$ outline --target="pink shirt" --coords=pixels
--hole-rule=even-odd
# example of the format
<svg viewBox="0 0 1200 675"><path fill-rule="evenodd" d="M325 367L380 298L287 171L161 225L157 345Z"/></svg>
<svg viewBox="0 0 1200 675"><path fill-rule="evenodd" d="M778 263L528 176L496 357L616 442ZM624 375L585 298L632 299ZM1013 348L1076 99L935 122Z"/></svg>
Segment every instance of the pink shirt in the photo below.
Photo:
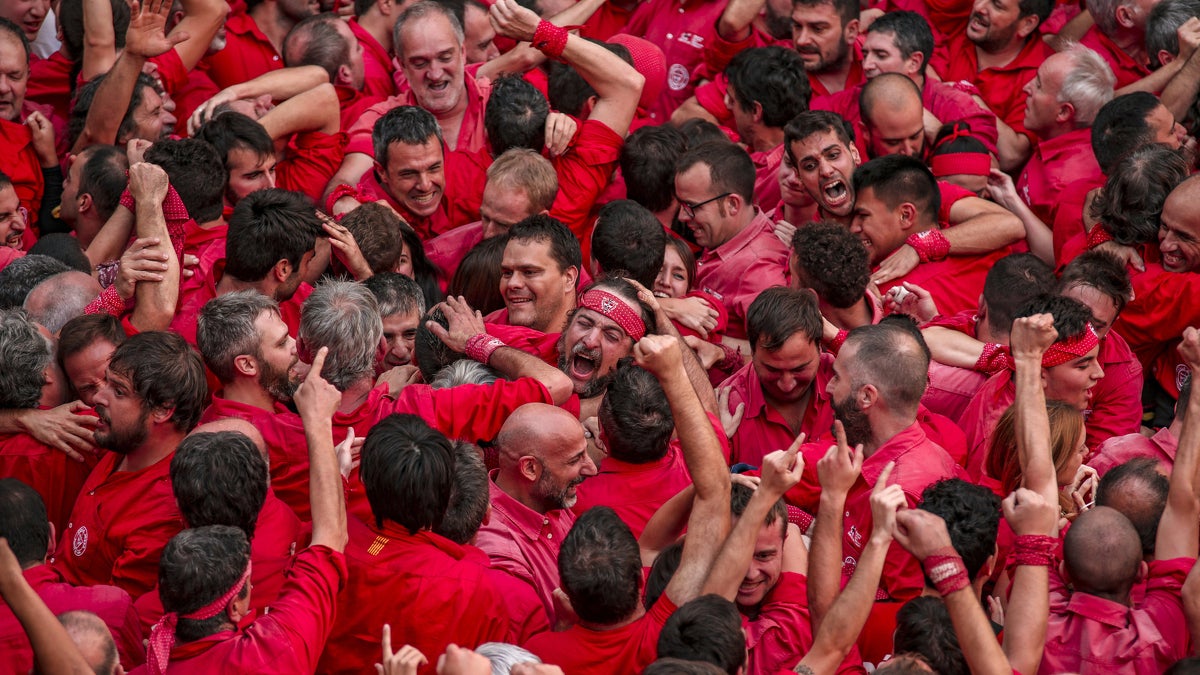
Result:
<svg viewBox="0 0 1200 675"><path fill-rule="evenodd" d="M1164 427L1150 437L1135 432L1127 435L1112 437L1102 442L1086 463L1093 468L1102 476L1115 467L1137 457L1151 457L1159 460L1160 470L1169 476L1178 447L1178 439L1169 427Z"/></svg>
<svg viewBox="0 0 1200 675"><path fill-rule="evenodd" d="M930 411L943 415L953 421L958 422L961 418L971 400L987 380L988 375L974 370L947 365L931 360L929 370L929 384L921 401Z"/></svg>
<svg viewBox="0 0 1200 675"><path fill-rule="evenodd" d="M1160 673L1176 661L1188 655L1189 635L1181 598L1182 585L1196 558L1150 561L1144 599L1132 607L1081 592L1070 593L1055 567L1050 568L1050 613L1044 652L1038 673L1042 675L1069 672L1085 675L1120 672L1139 673Z"/></svg>
<svg viewBox="0 0 1200 675"><path fill-rule="evenodd" d="M539 514L507 494L496 485L495 480L498 470L493 470L490 475L489 488L492 510L490 520L480 528L475 540L475 545L489 555L493 567L503 570L533 587L542 601L548 617L556 617L552 593L560 584L557 562L559 547L575 521L575 515L568 509L554 510Z"/></svg>
<svg viewBox="0 0 1200 675"><path fill-rule="evenodd" d="M635 537L640 537L648 521L664 503L692 483L679 448L673 444L664 457L648 463L634 464L606 456L598 468L598 474L581 483L577 489L577 502L571 510L578 516L594 506L601 505L611 507L633 532Z"/></svg>
<svg viewBox="0 0 1200 675"><path fill-rule="evenodd" d="M764 152L751 152L750 155L756 169L756 180L754 190L754 202L760 209L765 210L779 204L781 197L781 189L779 183L778 174L784 152L784 145L782 144Z"/></svg>
<svg viewBox="0 0 1200 675"><path fill-rule="evenodd" d="M1082 179L1103 182L1103 177L1091 147L1091 128L1076 129L1053 139L1044 139L1037 143L1032 156L1021 175L1016 186L1019 194L1041 220L1045 223L1053 223L1053 212L1062 191L1070 183Z"/></svg>
<svg viewBox="0 0 1200 675"><path fill-rule="evenodd" d="M357 18L352 18L349 22L349 26L363 48L364 79L363 92L368 95L386 98L396 93L396 87L391 73L394 69L391 56L385 48L378 42L374 36L359 24Z"/></svg>
<svg viewBox="0 0 1200 675"><path fill-rule="evenodd" d="M443 272L446 279L452 279L460 263L469 251L483 240L483 225L480 220L469 224L460 226L438 235L424 243L426 256Z"/></svg>
<svg viewBox="0 0 1200 675"><path fill-rule="evenodd" d="M746 339L745 318L749 306L761 291L772 286L787 284L787 265L790 249L774 233L774 223L757 209L754 219L738 234L714 249L707 249L699 260L695 286L718 299L726 306L729 316L726 334L733 338Z"/></svg>

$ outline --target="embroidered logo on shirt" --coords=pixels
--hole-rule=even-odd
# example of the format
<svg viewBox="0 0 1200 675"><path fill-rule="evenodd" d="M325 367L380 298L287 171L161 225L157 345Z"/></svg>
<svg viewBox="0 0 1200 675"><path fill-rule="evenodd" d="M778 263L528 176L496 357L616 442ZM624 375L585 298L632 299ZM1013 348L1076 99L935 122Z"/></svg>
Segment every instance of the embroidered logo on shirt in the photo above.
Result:
<svg viewBox="0 0 1200 675"><path fill-rule="evenodd" d="M368 553L373 556L377 556L383 549L390 540L388 538L381 536L377 536L372 544L368 549Z"/></svg>
<svg viewBox="0 0 1200 675"><path fill-rule="evenodd" d="M75 556L78 557L82 556L86 551L88 542L88 531L86 526L81 526L76 532L72 544L72 551Z"/></svg>
<svg viewBox="0 0 1200 675"><path fill-rule="evenodd" d="M690 74L687 68L681 64L677 63L671 66L668 72L668 85L671 90L678 91L682 90L687 86L690 81Z"/></svg>
<svg viewBox="0 0 1200 675"><path fill-rule="evenodd" d="M856 526L852 525L848 531L847 535L857 548L862 546L862 536L858 531Z"/></svg>

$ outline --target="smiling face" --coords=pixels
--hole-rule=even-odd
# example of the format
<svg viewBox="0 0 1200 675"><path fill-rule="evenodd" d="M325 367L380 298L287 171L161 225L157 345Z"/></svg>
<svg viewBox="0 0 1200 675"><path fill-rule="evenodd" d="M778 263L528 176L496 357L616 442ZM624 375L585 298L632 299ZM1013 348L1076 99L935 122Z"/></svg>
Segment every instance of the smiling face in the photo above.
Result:
<svg viewBox="0 0 1200 675"><path fill-rule="evenodd" d="M859 152L852 144L848 145L841 140L833 130L825 130L791 143L790 151L795 158L798 179L823 212L832 217L847 218L854 210L855 198L850 178L860 162Z"/></svg>
<svg viewBox="0 0 1200 675"><path fill-rule="evenodd" d="M381 171L385 186L392 197L416 217L428 217L436 212L442 201L445 185L445 179L442 144L436 136L432 136L424 144L416 145L397 141L387 145L387 165Z"/></svg>
<svg viewBox="0 0 1200 675"><path fill-rule="evenodd" d="M859 236L868 251L872 265L876 265L905 243L909 231L904 228L902 208L889 208L885 202L877 198L873 188L864 188L857 196L850 231Z"/></svg>
<svg viewBox="0 0 1200 675"><path fill-rule="evenodd" d="M1200 216L1197 216L1193 203L1189 202L1185 191L1177 189L1168 197L1161 214L1158 235L1163 268L1170 272L1180 273L1200 271Z"/></svg>
<svg viewBox="0 0 1200 675"><path fill-rule="evenodd" d="M23 246L23 237L27 226L26 213L20 202L14 187L10 184L0 189L0 246L12 248L20 250Z"/></svg>
<svg viewBox="0 0 1200 675"><path fill-rule="evenodd" d="M26 38L31 42L35 40L50 10L51 4L50 0L5 0L0 6L0 17L10 20L24 32Z"/></svg>
<svg viewBox="0 0 1200 675"><path fill-rule="evenodd" d="M656 279L653 291L657 297L672 298L682 298L687 294L689 287L688 269L683 259L673 245L669 245L665 248L664 263Z"/></svg>
<svg viewBox="0 0 1200 675"><path fill-rule="evenodd" d="M385 365L389 368L410 364L414 353L415 337L420 321L420 316L414 307L412 312L392 314L382 318L384 337L388 350L385 356Z"/></svg>
<svg viewBox="0 0 1200 675"><path fill-rule="evenodd" d="M820 361L820 347L801 332L797 332L786 340L780 349L772 352L765 349L760 345L755 348L752 355L755 373L759 379L763 393L768 400L777 403L793 403L801 400L810 392Z"/></svg>
<svg viewBox="0 0 1200 675"><path fill-rule="evenodd" d="M753 608L761 604L766 595L777 583L782 573L785 522L778 521L767 524L763 524L755 541L754 552L748 569L737 591L736 604L744 608Z"/></svg>
<svg viewBox="0 0 1200 675"><path fill-rule="evenodd" d="M527 240L510 240L506 245L502 258L499 291L504 298L510 324L528 327L544 332L555 332L562 329L571 300L578 271L574 266L563 270L551 255L551 245L549 241Z"/></svg>
<svg viewBox="0 0 1200 675"><path fill-rule="evenodd" d="M736 224L724 204L729 195L721 195L712 184L710 167L703 163L697 163L675 176L675 190L677 198L681 205L678 220L691 230L697 244L705 248L716 248L730 239L736 232Z"/></svg>
<svg viewBox="0 0 1200 675"><path fill-rule="evenodd" d="M1097 358L1099 350L1098 345L1084 356L1050 368L1043 368L1043 377L1046 398L1059 400L1082 411L1087 409L1091 406L1092 388L1103 378L1104 372Z"/></svg>
<svg viewBox="0 0 1200 675"><path fill-rule="evenodd" d="M573 507L577 500L577 486L589 477L597 474L597 468L588 453L582 425L577 421L555 416L546 420L544 430L539 439L541 447L536 450L542 455L536 459L540 465L540 472L530 495L542 505L542 512Z"/></svg>
<svg viewBox="0 0 1200 675"><path fill-rule="evenodd" d="M466 90L464 78L465 60L464 50L448 20L440 14L432 14L412 21L404 26L400 36L402 52L397 55L418 104L436 116L441 117L454 111L466 103Z"/></svg>
<svg viewBox="0 0 1200 675"><path fill-rule="evenodd" d="M996 52L1008 46L1016 39L1021 39L1020 12L1018 0L975 0L968 22L966 33L969 40L987 52Z"/></svg>

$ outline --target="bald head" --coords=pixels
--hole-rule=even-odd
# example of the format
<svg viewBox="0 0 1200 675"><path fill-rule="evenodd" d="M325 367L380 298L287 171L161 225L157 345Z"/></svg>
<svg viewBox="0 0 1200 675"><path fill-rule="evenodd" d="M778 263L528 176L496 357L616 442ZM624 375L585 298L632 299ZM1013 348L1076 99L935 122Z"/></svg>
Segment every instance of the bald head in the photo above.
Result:
<svg viewBox="0 0 1200 675"><path fill-rule="evenodd" d="M531 403L520 407L506 420L496 440L500 456L497 486L514 498L540 513L572 507L576 500L575 488L588 477L596 473L595 465L589 456L582 426L574 416L558 407L539 403Z"/></svg>
<svg viewBox="0 0 1200 675"><path fill-rule="evenodd" d="M86 611L69 611L57 617L93 671L98 674L108 675L115 672L118 662L118 654L115 642L108 627L96 614Z"/></svg>
<svg viewBox="0 0 1200 675"><path fill-rule="evenodd" d="M228 417L198 425L190 434L225 432L225 431L241 433L250 439L263 457L268 460L268 454L264 438L260 432L254 425L247 421L239 418Z"/></svg>
<svg viewBox="0 0 1200 675"><path fill-rule="evenodd" d="M50 277L33 288L25 299L23 307L32 319L53 333L57 333L68 321L83 314L86 307L101 293L102 289L96 280L88 274L77 271L67 271Z"/></svg>
<svg viewBox="0 0 1200 675"><path fill-rule="evenodd" d="M1142 560L1141 543L1137 532L1129 519L1113 508L1098 506L1080 515L1067 533L1064 543L1064 554L1066 570L1075 588L1084 592L1114 596L1124 596L1137 578Z"/></svg>
<svg viewBox="0 0 1200 675"><path fill-rule="evenodd" d="M921 158L924 152L924 106L920 88L908 77L899 73L883 73L868 81L860 93L860 107L869 153L872 157L899 154Z"/></svg>
<svg viewBox="0 0 1200 675"><path fill-rule="evenodd" d="M545 461L561 444L570 443L583 436L582 427L577 418L561 408L541 403L530 403L517 408L504 423L496 439L503 469L504 460L515 461L521 457L531 455Z"/></svg>
<svg viewBox="0 0 1200 675"><path fill-rule="evenodd" d="M872 123L883 116L893 117L897 115L912 115L915 110L919 116L924 107L920 88L908 77L899 73L883 73L868 81L864 86L860 95L860 108L863 119Z"/></svg>
<svg viewBox="0 0 1200 675"><path fill-rule="evenodd" d="M1200 197L1200 176L1192 176L1182 182L1171 191L1163 205L1158 235L1159 249L1163 256L1162 265L1167 271L1175 273L1195 272L1200 270L1200 256L1197 252L1194 242L1200 238L1200 217L1194 207Z"/></svg>

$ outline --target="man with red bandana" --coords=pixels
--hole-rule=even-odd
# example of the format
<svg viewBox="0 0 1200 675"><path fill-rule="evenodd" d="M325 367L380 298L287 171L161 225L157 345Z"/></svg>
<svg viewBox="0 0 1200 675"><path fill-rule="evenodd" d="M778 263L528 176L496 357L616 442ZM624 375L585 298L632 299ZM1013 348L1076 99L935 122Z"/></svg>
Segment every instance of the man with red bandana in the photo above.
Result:
<svg viewBox="0 0 1200 675"><path fill-rule="evenodd" d="M980 89L981 99L996 116L998 132L998 158L1001 170L1016 171L1032 153L1033 139L1024 126L1024 96L1016 94L1033 78L1042 62L1054 52L1043 40L1038 28L1050 14L1054 4L1051 0L976 0L972 6L970 16L962 32L947 36L948 40L935 51L931 64L945 82L964 81L973 83Z"/></svg>
<svg viewBox="0 0 1200 675"><path fill-rule="evenodd" d="M1042 358L1043 380L1047 398L1063 401L1081 411L1091 407L1092 390L1105 374L1097 359L1100 348L1099 338L1091 323L1091 311L1080 302L1063 296L1042 296L1029 302L1017 312L1017 318L1044 313L1052 315L1059 337ZM967 435L968 448L967 471L973 481L984 479L984 472L992 434L1001 415L1013 402L1016 393L1012 372L1006 368L989 379L967 407L960 422Z"/></svg>

